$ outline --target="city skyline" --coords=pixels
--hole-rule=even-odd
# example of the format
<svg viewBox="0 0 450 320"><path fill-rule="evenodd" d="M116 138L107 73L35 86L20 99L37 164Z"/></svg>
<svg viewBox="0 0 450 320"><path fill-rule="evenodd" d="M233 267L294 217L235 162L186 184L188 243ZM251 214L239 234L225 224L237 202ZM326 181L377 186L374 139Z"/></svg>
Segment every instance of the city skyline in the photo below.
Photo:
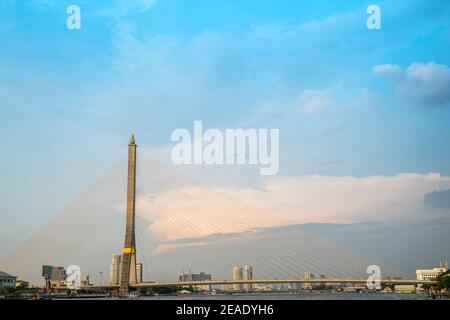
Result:
<svg viewBox="0 0 450 320"><path fill-rule="evenodd" d="M138 283L136 258L139 254L144 262L148 259L154 263L145 270L155 279L168 281L172 275L186 263L198 266L209 266L215 273L224 271L234 262L239 262L243 254L252 265L260 265L256 277L269 279L276 278L298 278L303 270L313 270L339 278L350 274L357 278L366 276L366 267L373 265L382 266L383 276L391 278L409 278L406 274L370 257L352 251L306 230L302 227L274 217L224 193L220 193L201 184L189 177L142 156L138 156L134 135L131 135L125 166L119 166L105 176L43 229L18 249L1 264L3 268L16 270L21 277L36 283L38 264L53 260L56 265L64 261L76 261L86 270L104 270L103 259L116 250L119 239L125 234L125 242L121 256L114 254L109 272L111 282L120 281L121 293L126 294L128 286ZM243 267L234 266L232 280L247 280L254 277L250 264ZM143 279L143 264L139 263L139 279ZM146 197L146 187L154 191L151 198ZM234 290L242 290L243 286L235 283ZM99 225L109 226L100 234ZM114 238L110 232L114 229L119 232ZM118 199L122 199L127 205L118 205ZM111 215L111 209L119 212L118 216ZM126 185L118 181L121 176ZM46 250L51 242L52 250ZM103 271L99 271L101 281ZM139 243L136 247L136 237Z"/></svg>
<svg viewBox="0 0 450 320"><path fill-rule="evenodd" d="M294 247L289 248L284 244L283 253L277 251L274 247L263 242L268 240L261 236L261 231L253 226L248 231L257 235L260 248L238 245L239 253L232 249L233 254L225 258L216 245L212 243L211 248L218 256L207 255L207 263L219 262L223 268L233 259L245 252L246 259L252 260L255 253L263 259L258 262L268 263L272 271L262 273L263 277L253 279L253 267L247 264L242 267L237 265L233 266L231 279L213 280L211 274L204 273L194 274L190 271L179 275L178 281L161 281L154 279L145 281L143 276L144 264L136 262L136 257L140 252L145 262L144 246L137 248L136 219L136 197L141 197L136 192L138 177L137 173L138 159L134 134L132 134L128 146L125 226L124 231L125 239L122 254L112 254L109 281L104 286L102 277L103 272L99 270L99 285L91 284L89 273L82 281L81 268L77 265L71 265L66 268L60 266L42 265L42 276L45 281L45 286L33 284L31 288L39 296L40 292L53 294L65 291L76 295L79 289L94 295L100 293L109 296L136 297L144 293L153 295L155 289L173 291L179 290L176 294L209 293L217 294L216 286L222 285L221 292L247 293L262 292L291 292L300 293L300 283L304 292L311 292L315 290L325 290L349 292L377 292L388 293L392 292L399 293L434 294L435 289L440 295L442 279L446 278L449 271L447 259L444 266L440 260L439 267L416 270L416 279L411 278L385 265L373 264L363 256L351 252L332 243L304 232L293 232L296 236L301 235L300 242L293 237L287 239L289 244L294 243ZM302 269L292 264L286 254L304 260L314 259L313 265L320 268L331 263L334 272L338 267L347 276L327 278L322 271L317 279L309 267L305 269L303 278L294 274ZM0 278L0 290L7 293L11 290L29 290L30 282L24 280L26 272L21 267L21 279L1 271ZM197 247L197 252L190 252L191 259L181 259L182 262L198 262L207 250L206 243L199 243L193 238L185 238L176 239L173 247L163 250L169 252L176 248L177 241L182 240L177 247L183 251L187 247ZM25 257L23 250L12 256L13 263L5 268L18 270L18 265L14 266L14 260L23 266L26 262L26 268L36 268L36 261L28 257L32 250L36 259L45 259L41 252L25 247ZM279 272L287 267L295 276L285 277L272 277L273 270ZM361 262L366 271L367 278L358 276L358 266ZM254 219L260 219L262 212L256 215L247 208L242 210ZM38 241L32 241L35 249L49 246ZM174 261L159 264L165 269L165 274ZM70 245L67 240L60 245L63 250L67 250ZM54 233L47 229L42 235L53 237ZM53 259L60 259L54 252L55 245L50 251ZM308 250L296 246L305 241ZM161 251L157 248L153 257L157 258ZM386 271L393 272L396 276L386 276ZM225 202L215 202L216 206L223 206ZM157 170L163 177L167 176L161 170ZM64 232L68 229L62 227L58 230ZM166 240L157 245L171 243ZM208 199L208 195L204 194L202 200ZM187 198L181 198L182 202L186 203ZM184 219L179 214L176 219ZM219 255L226 260L217 259ZM243 231L240 237L246 237ZM272 243L276 238L268 239ZM89 242L90 248L95 243ZM181 257L176 253L176 260ZM344 267L344 262L351 263ZM99 238L97 233L93 238ZM269 261L272 256L275 260ZM186 187L178 185L181 189Z"/></svg>

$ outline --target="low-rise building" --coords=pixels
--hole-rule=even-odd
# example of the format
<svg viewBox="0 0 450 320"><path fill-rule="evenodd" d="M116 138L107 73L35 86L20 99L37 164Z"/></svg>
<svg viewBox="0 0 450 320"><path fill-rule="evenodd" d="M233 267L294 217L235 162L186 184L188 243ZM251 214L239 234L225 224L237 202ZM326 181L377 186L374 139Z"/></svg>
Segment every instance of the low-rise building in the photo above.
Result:
<svg viewBox="0 0 450 320"><path fill-rule="evenodd" d="M395 293L413 293L417 290L416 289L415 285L395 285L394 288Z"/></svg>
<svg viewBox="0 0 450 320"><path fill-rule="evenodd" d="M255 290L258 291L274 291L276 289L274 284L260 284L262 283L255 285Z"/></svg>
<svg viewBox="0 0 450 320"><path fill-rule="evenodd" d="M16 287L16 283L17 277L9 274L5 272L1 271L0 272L0 288L14 288Z"/></svg>
<svg viewBox="0 0 450 320"><path fill-rule="evenodd" d="M16 280L16 288L24 289L29 288L29 282L21 280Z"/></svg>
<svg viewBox="0 0 450 320"><path fill-rule="evenodd" d="M440 266L435 268L429 269L424 269L416 270L416 274L417 280L426 281L431 281L436 280L439 275L448 271L448 264L446 260L445 264L440 263Z"/></svg>

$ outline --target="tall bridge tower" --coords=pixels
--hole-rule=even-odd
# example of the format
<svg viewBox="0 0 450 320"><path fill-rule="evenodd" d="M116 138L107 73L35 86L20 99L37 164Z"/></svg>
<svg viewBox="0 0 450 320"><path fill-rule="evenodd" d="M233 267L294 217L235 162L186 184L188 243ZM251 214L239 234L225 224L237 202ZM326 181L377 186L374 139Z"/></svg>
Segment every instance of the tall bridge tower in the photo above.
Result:
<svg viewBox="0 0 450 320"><path fill-rule="evenodd" d="M129 284L137 284L136 263L135 227L135 207L136 185L136 155L137 147L135 143L134 135L132 135L128 147L128 169L127 192L127 200L126 225L125 238L122 259L122 265L120 281L120 293L126 295L129 291Z"/></svg>

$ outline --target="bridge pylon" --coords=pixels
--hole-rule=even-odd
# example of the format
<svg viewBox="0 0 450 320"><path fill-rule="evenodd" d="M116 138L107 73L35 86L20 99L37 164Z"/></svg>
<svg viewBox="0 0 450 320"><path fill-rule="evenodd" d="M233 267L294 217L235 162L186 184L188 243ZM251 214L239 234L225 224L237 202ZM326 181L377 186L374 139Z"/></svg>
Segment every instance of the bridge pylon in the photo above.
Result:
<svg viewBox="0 0 450 320"><path fill-rule="evenodd" d="M122 264L120 282L120 295L128 295L130 284L137 284L136 261L135 228L135 209L136 187L136 162L137 146L135 143L134 135L132 135L128 147L128 169L127 192L126 224L125 237L122 258Z"/></svg>

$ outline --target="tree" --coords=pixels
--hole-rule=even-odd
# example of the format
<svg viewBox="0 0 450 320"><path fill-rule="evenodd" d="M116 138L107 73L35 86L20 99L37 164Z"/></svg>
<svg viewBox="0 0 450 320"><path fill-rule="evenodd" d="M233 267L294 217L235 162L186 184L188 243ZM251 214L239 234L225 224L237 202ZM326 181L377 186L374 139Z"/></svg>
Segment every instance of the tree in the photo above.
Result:
<svg viewBox="0 0 450 320"><path fill-rule="evenodd" d="M439 290L448 289L446 290L450 289L450 271L448 271L442 274L437 277L437 287Z"/></svg>
<svg viewBox="0 0 450 320"><path fill-rule="evenodd" d="M16 288L1 288L0 286L0 296L9 296L14 293L15 289Z"/></svg>

